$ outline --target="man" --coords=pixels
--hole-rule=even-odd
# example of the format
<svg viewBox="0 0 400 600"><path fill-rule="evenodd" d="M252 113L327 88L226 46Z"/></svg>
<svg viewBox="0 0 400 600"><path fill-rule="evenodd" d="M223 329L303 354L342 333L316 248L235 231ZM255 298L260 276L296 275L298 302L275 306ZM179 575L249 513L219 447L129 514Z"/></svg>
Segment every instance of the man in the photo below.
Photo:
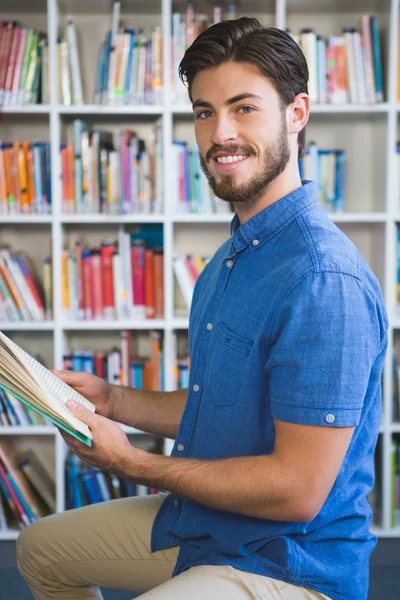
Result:
<svg viewBox="0 0 400 600"><path fill-rule="evenodd" d="M114 501L51 516L22 531L18 541L19 567L37 600L102 598L97 585L142 591L146 600L227 598L366 600L369 556L377 541L369 531L371 510L366 499L374 480L373 456L380 424L380 380L387 343L387 319L378 282L351 242L334 225L317 205L315 184L299 180L298 157L304 153L304 129L309 116L308 73L304 55L284 31L263 28L256 19L244 18L218 24L201 34L185 54L179 71L187 85L195 116L195 131L203 168L217 197L235 204L230 237L216 253L196 283L189 325L190 389L167 393L144 392L112 386L88 374L60 373L60 377L96 404L96 415L79 406L70 409L91 428L94 440L91 449L63 434L70 446L84 461L167 492L155 496ZM177 439L171 457L152 455L132 447L115 420L158 435Z"/></svg>

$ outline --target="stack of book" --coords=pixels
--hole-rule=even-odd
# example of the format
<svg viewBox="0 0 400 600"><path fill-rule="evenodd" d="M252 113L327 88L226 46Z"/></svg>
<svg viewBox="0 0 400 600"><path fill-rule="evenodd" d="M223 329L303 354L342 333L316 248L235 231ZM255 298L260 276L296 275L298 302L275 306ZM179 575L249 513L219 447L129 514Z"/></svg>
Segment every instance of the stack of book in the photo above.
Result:
<svg viewBox="0 0 400 600"><path fill-rule="evenodd" d="M8 248L3 247L0 251L0 322L41 321L52 318L52 266L49 257L44 260L43 269L44 285L42 289L32 264L27 256L20 252L14 253Z"/></svg>
<svg viewBox="0 0 400 600"><path fill-rule="evenodd" d="M51 192L50 143L42 142L15 141L11 143L0 142L0 215L33 214L42 215L51 213L52 197Z"/></svg>
<svg viewBox="0 0 400 600"><path fill-rule="evenodd" d="M142 226L138 233L131 235L120 230L118 242L104 241L99 249L85 249L83 242L78 241L73 251L62 251L62 290L63 308L66 318L73 320L103 319L107 320L136 318L143 319L162 318L164 314L163 304L164 290L162 236L162 229L157 227Z"/></svg>
<svg viewBox="0 0 400 600"><path fill-rule="evenodd" d="M48 45L46 36L32 28L27 28L14 21L0 21L0 105L25 105L41 103L45 104L49 103L48 66Z"/></svg>
<svg viewBox="0 0 400 600"><path fill-rule="evenodd" d="M312 28L304 29L297 35L292 35L302 49L307 61L309 72L308 90L311 102L325 104L372 104L379 103L384 101L380 31L379 21L376 15L368 14L361 16L360 27L347 27L343 29L342 35L331 35L326 38L317 34Z"/></svg>
<svg viewBox="0 0 400 600"><path fill-rule="evenodd" d="M114 2L111 26L101 47L99 57L95 90L93 102L97 104L125 105L130 104L156 104L162 102L162 39L161 26L153 26L149 35L139 28L126 28L121 23L120 16L121 2ZM84 103L76 28L73 17L69 16L67 22L64 36L59 38L57 48L59 75L59 97L65 105L80 104Z"/></svg>
<svg viewBox="0 0 400 600"><path fill-rule="evenodd" d="M11 441L1 439L0 444L0 531L5 531L13 525L23 528L36 521L43 516L55 512L55 483L32 451L27 451L22 454L17 453Z"/></svg>
<svg viewBox="0 0 400 600"><path fill-rule="evenodd" d="M311 180L316 181L318 192L318 200L320 205L328 212L342 212L345 207L345 178L346 152L341 149L319 149L315 142L310 142L307 147L304 157L299 161L300 174L302 179Z"/></svg>
<svg viewBox="0 0 400 600"><path fill-rule="evenodd" d="M181 291L187 307L190 310L195 283L200 274L211 257L209 256L187 255L175 252L173 256L173 267L177 282Z"/></svg>
<svg viewBox="0 0 400 600"><path fill-rule="evenodd" d="M63 369L79 372L88 372L104 379L110 383L117 385L128 385L137 389L149 389L157 391L164 391L164 357L160 333L153 331L149 332L149 340L150 356L144 356L132 352L132 332L123 330L120 335L120 348L115 347L109 352L95 352L88 350L75 350L63 357Z"/></svg>
<svg viewBox="0 0 400 600"><path fill-rule="evenodd" d="M213 213L224 214L232 212L232 205L216 197L213 193L209 185L206 177L200 166L199 155L199 151L195 140L190 145L185 141L174 141L172 147L171 157L172 161L171 167L172 195L177 213L195 213L208 214Z"/></svg>
<svg viewBox="0 0 400 600"><path fill-rule="evenodd" d="M104 472L81 461L76 455L70 454L67 459L66 464L67 486L67 508L72 509L109 500L125 497L150 495L159 493L158 489L134 483L127 479L122 478L110 472Z"/></svg>
<svg viewBox="0 0 400 600"><path fill-rule="evenodd" d="M179 65L187 48L191 45L198 35L204 31L209 27L226 19L229 20L236 18L236 8L234 3L229 4L225 15L221 6L214 6L211 14L202 13L196 14L194 8L194 2L188 2L185 14L181 14L177 12L173 13L172 18L172 86L177 100L181 102L188 102L187 88L183 86L179 76Z"/></svg>
<svg viewBox="0 0 400 600"><path fill-rule="evenodd" d="M83 120L78 119L73 122L73 142L61 145L63 208L64 213L95 214L101 213L108 214L159 214L162 210L162 134L161 119L155 123L149 146L142 140L135 131L128 130L118 131L113 133L96 129L91 131Z"/></svg>

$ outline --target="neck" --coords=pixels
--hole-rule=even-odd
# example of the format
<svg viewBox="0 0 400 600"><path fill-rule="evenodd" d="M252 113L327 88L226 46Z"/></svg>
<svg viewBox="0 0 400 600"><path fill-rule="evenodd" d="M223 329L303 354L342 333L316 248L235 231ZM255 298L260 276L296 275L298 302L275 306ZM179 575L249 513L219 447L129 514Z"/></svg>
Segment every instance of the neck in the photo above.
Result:
<svg viewBox="0 0 400 600"><path fill-rule="evenodd" d="M284 171L275 179L271 182L262 196L253 202L234 204L241 226L255 215L273 203L302 186L297 161L295 165L288 164Z"/></svg>

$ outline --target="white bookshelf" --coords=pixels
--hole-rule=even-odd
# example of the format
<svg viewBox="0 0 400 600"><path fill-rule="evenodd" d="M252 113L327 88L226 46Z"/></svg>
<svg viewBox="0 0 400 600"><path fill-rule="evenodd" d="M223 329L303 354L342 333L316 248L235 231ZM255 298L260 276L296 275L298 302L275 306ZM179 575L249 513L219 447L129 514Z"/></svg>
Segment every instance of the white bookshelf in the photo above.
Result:
<svg viewBox="0 0 400 600"><path fill-rule="evenodd" d="M173 206L169 168L172 142L175 137L189 140L194 137L191 106L176 99L164 84L162 104L155 106L106 106L92 104L100 44L111 22L112 1L94 2L87 0L42 0L35 5L27 0L16 0L2 4L0 19L17 18L24 24L47 31L49 40L50 84L50 104L43 106L3 107L2 112L2 139L48 139L51 143L51 165L53 214L49 216L0 217L0 234L2 241L34 248L36 261L40 265L42 245L44 256L52 238L54 315L53 321L38 323L2 324L1 328L10 333L18 343L38 347L55 368L62 368L62 358L72 335L82 340L103 330L105 336L126 329L143 332L154 328L163 332L166 390L173 389L173 332L187 332L188 318L182 311L183 303L174 281L171 258L174 250L212 254L229 233L230 214L176 214ZM396 276L396 223L400 221L400 210L395 183L395 145L398 133L397 72L398 37L398 1L321 0L316 7L314 0L280 0L263 2L248 0L237 3L237 16L259 16L266 26L289 27L296 33L303 26L313 27L324 35L341 32L342 27L357 24L362 12L377 12L384 35L384 72L386 76L385 102L375 106L313 106L307 130L307 139L316 139L324 147L345 147L348 157L346 197L347 211L328 215L354 241L377 275L382 287L390 320L389 347L384 373L384 409L380 435L383 452L381 471L382 517L373 530L381 537L400 537L400 526L390 529L390 448L392 436L400 432L400 424L392 423L392 361L394 337L400 326L400 313L396 316L394 300ZM158 223L164 229L164 262L165 318L157 321L66 322L61 310L61 254L65 237L78 232L116 233L120 226L129 227L138 223ZM140 132L161 117L163 128L163 177L164 213L159 215L86 216L62 214L59 146L66 130L78 116L97 124L110 123L134 127ZM76 24L86 105L64 107L57 96L56 38L67 14L73 14ZM44 452L55 473L57 512L65 510L64 462L67 446L54 427L2 427L0 435L12 436L18 446L32 442ZM170 81L171 66L168 40L171 30L171 15L173 11L185 12L186 2L170 0L127 0L122 3L122 18L133 27L162 24L164 81ZM0 532L0 540L16 539L17 531ZM211 4L198 0L196 12L210 11ZM130 436L139 435L135 429L124 428ZM166 452L171 450L171 442L167 441Z"/></svg>

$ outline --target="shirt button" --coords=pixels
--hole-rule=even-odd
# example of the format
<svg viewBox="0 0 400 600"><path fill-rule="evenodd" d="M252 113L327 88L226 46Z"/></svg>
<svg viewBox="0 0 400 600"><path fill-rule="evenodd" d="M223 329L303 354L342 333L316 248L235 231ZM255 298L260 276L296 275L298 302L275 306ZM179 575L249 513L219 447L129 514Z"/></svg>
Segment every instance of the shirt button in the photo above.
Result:
<svg viewBox="0 0 400 600"><path fill-rule="evenodd" d="M328 414L327 416L326 414L325 420L329 423L333 423L335 420L335 416L332 414Z"/></svg>
<svg viewBox="0 0 400 600"><path fill-rule="evenodd" d="M233 262L232 260L228 260L226 263L226 265L229 269L230 268L233 266Z"/></svg>
<svg viewBox="0 0 400 600"><path fill-rule="evenodd" d="M253 244L254 246L258 246L259 245L259 241L260 240L257 239L253 240Z"/></svg>
<svg viewBox="0 0 400 600"><path fill-rule="evenodd" d="M182 451L184 450L184 445L182 444L178 444L177 449L177 450L181 452Z"/></svg>
<svg viewBox="0 0 400 600"><path fill-rule="evenodd" d="M178 499L174 499L173 503L175 507L178 507L179 505L179 501Z"/></svg>
<svg viewBox="0 0 400 600"><path fill-rule="evenodd" d="M212 323L208 323L207 326L207 330L211 331L213 327Z"/></svg>
<svg viewBox="0 0 400 600"><path fill-rule="evenodd" d="M196 383L193 387L193 391L196 392L198 392L200 388L201 387L197 384Z"/></svg>

